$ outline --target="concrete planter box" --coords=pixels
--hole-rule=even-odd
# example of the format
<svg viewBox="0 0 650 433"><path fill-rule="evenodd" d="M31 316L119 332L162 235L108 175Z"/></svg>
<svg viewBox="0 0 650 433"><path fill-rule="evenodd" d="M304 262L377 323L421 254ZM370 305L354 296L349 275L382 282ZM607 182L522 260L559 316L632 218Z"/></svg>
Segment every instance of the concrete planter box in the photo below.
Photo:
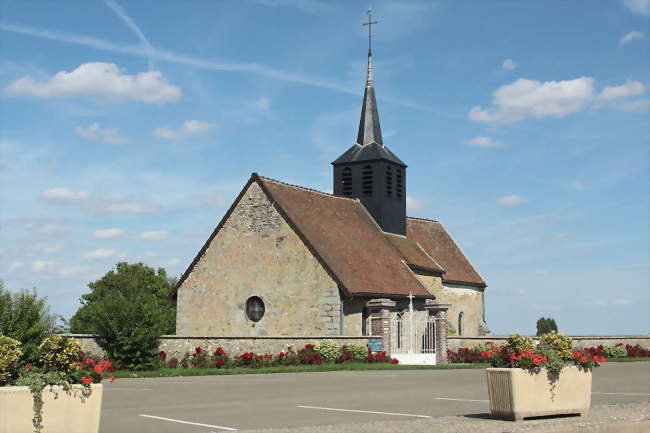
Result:
<svg viewBox="0 0 650 433"><path fill-rule="evenodd" d="M98 433L103 389L101 384L90 385L93 393L82 401L81 394L82 385L73 385L74 393L69 395L59 386L47 387L43 390L43 426L42 433ZM28 387L0 387L0 433L34 433L34 428L32 423L33 413L33 398Z"/></svg>
<svg viewBox="0 0 650 433"><path fill-rule="evenodd" d="M563 369L558 380L552 384L548 379L546 369L542 369L539 373L532 373L527 370L516 368L487 368L487 379L491 414L497 417L518 420L529 417L570 414L585 415L590 408L592 376L591 372L582 370L574 366L570 366Z"/></svg>

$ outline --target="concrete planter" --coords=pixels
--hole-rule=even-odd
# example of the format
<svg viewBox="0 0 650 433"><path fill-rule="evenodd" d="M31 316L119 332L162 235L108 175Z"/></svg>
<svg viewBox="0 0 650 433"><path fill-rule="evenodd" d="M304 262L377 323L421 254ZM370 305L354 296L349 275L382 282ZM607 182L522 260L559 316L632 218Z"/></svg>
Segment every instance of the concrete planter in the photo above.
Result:
<svg viewBox="0 0 650 433"><path fill-rule="evenodd" d="M518 420L529 417L569 414L585 415L590 408L592 375L590 371L585 371L573 366L563 368L558 380L552 383L548 379L546 368L537 373L518 368L487 368L487 379L491 414L497 417Z"/></svg>
<svg viewBox="0 0 650 433"><path fill-rule="evenodd" d="M73 385L74 394L68 395L60 386L46 387L43 391L43 426L42 433L98 433L103 389L101 384L91 385L92 393L89 397L82 400L81 395L82 385ZM0 433L34 433L34 428L32 423L33 413L33 400L29 387L0 387Z"/></svg>

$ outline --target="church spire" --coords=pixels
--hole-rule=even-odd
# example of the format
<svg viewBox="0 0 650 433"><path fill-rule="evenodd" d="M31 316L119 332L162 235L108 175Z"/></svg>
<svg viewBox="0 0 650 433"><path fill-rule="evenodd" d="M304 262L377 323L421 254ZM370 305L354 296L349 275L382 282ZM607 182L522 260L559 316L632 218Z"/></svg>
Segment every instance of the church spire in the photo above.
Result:
<svg viewBox="0 0 650 433"><path fill-rule="evenodd" d="M368 22L362 24L368 26L368 52L367 77L363 100L362 108L357 140L358 145L363 146L374 143L383 146L377 105L375 95L373 80L372 55L371 46L371 29L373 24L377 24L377 21L372 21L372 10L368 8Z"/></svg>

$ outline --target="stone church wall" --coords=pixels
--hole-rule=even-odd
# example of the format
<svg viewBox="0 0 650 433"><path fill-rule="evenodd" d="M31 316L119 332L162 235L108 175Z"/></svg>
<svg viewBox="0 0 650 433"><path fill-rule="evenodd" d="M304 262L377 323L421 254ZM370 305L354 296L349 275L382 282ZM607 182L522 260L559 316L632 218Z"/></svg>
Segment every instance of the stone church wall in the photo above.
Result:
<svg viewBox="0 0 650 433"><path fill-rule="evenodd" d="M416 275L429 291L436 296L436 300L441 303L452 304L447 312L448 320L448 326L456 333L458 333L459 314L463 313L463 318L462 335L467 336L476 336L483 335L482 328L482 323L484 323L483 300L483 292L471 286L466 286L444 283L440 277L422 274L415 271Z"/></svg>
<svg viewBox="0 0 650 433"><path fill-rule="evenodd" d="M252 183L179 290L177 298L177 336L235 336L240 337L302 335L338 335L340 326L340 297L337 285L331 278L267 198L257 183ZM245 301L252 296L259 296L265 303L265 314L257 324L249 320L245 313Z"/></svg>

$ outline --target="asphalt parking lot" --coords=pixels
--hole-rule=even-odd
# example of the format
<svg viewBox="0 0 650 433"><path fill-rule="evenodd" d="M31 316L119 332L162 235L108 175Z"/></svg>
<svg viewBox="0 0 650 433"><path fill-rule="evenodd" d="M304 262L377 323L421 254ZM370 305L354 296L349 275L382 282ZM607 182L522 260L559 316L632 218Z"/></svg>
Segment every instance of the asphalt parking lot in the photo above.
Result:
<svg viewBox="0 0 650 433"><path fill-rule="evenodd" d="M343 371L337 372L162 378L121 379L112 384L105 382L100 433L160 432L165 433L202 433L271 428L363 423L374 421L410 420L441 416L478 414L490 412L484 370L414 370L410 371ZM594 371L592 393L592 405L650 402L650 362L609 363Z"/></svg>

